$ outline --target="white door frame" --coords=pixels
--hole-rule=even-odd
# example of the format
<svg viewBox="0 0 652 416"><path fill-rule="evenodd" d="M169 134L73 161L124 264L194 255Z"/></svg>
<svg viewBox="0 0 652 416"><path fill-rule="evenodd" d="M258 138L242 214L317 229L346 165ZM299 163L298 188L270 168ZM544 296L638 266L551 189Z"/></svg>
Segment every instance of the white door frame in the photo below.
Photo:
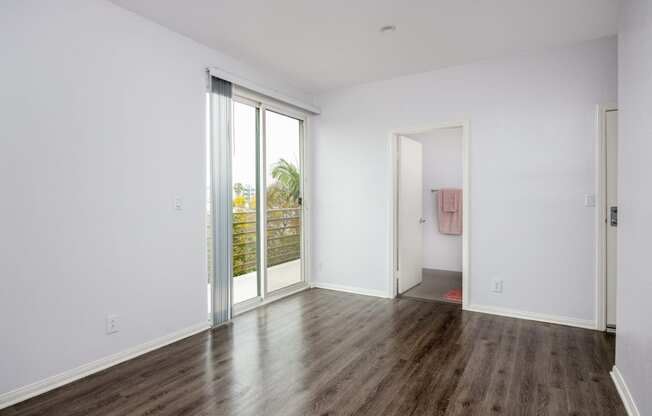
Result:
<svg viewBox="0 0 652 416"><path fill-rule="evenodd" d="M604 208L606 205L606 132L605 128L607 112L619 110L617 104L613 103L609 103L596 106L596 114L595 121L596 125L595 146L596 152L595 187L596 196L595 225L596 243L595 247L596 253L595 257L596 261L595 268L595 328L600 331L606 331L606 281L607 277L606 262L606 237L607 217Z"/></svg>
<svg viewBox="0 0 652 416"><path fill-rule="evenodd" d="M470 197L470 120L462 120L454 122L443 122L417 128L396 129L389 133L390 158L389 163L391 175L389 179L390 197L388 202L390 215L388 219L390 234L388 247L391 266L388 278L388 297L395 298L398 290L397 279L397 267L398 263L397 252L398 226L397 214L398 190L398 136L405 135L407 136L424 133L437 129L458 127L462 128L463 151L463 224L462 243L463 249L462 274L462 289L463 295L462 308L467 309L469 305L470 283L471 279L470 270L470 234L471 230L470 217L471 202Z"/></svg>

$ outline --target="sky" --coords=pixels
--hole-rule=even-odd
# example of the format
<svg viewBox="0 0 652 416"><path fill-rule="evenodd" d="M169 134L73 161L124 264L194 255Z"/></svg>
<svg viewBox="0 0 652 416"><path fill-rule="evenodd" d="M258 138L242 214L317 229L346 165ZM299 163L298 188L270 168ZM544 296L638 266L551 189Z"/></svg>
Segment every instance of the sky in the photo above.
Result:
<svg viewBox="0 0 652 416"><path fill-rule="evenodd" d="M240 183L254 187L256 179L256 116L255 107L234 101L233 122L233 140L232 179L233 183ZM266 111L266 150L267 162L266 174L268 183L272 182L271 173L272 167L279 159L283 158L299 167L300 153L300 121L290 117L270 111Z"/></svg>

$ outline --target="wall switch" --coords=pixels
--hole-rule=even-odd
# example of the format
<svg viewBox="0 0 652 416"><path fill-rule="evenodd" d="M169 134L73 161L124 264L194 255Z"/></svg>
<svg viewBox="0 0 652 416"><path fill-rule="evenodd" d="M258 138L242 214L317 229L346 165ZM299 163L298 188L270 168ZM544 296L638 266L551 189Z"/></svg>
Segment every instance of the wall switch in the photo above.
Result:
<svg viewBox="0 0 652 416"><path fill-rule="evenodd" d="M584 206L587 207L595 207L596 205L596 199L595 194L585 194L584 201Z"/></svg>
<svg viewBox="0 0 652 416"><path fill-rule="evenodd" d="M118 332L118 316L116 315L108 315L106 318L106 333L108 334L112 334Z"/></svg>
<svg viewBox="0 0 652 416"><path fill-rule="evenodd" d="M503 291L503 280L495 279L492 282L492 287L491 291L495 293L502 293Z"/></svg>
<svg viewBox="0 0 652 416"><path fill-rule="evenodd" d="M181 196L176 196L174 201L175 207L176 210L179 211L183 210L183 200Z"/></svg>

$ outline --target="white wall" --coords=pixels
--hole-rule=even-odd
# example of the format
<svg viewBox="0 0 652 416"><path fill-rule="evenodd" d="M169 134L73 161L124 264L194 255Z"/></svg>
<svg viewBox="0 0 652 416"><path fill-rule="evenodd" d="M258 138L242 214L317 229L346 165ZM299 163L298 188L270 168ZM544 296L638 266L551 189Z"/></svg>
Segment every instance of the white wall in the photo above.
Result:
<svg viewBox="0 0 652 416"><path fill-rule="evenodd" d="M426 126L438 122L471 119L470 171L471 181L471 303L574 319L585 323L594 319L594 208L583 207L584 194L594 193L594 126L595 104L616 100L617 47L615 37L533 55L483 62L339 90L316 97L323 113L313 123L314 199L312 231L313 239L313 279L319 283L356 287L389 293L390 257L390 131ZM489 291L493 277L504 279L504 294L494 294Z"/></svg>
<svg viewBox="0 0 652 416"><path fill-rule="evenodd" d="M16 388L202 322L206 322L205 195L205 67L217 66L306 100L300 93L254 70L107 2L91 0L42 1L10 0L0 5L0 115L0 187L3 201L0 205L0 335L0 394ZM119 315L120 333L105 336L105 315L112 313ZM174 211L175 195L183 196L184 211Z"/></svg>
<svg viewBox="0 0 652 416"><path fill-rule="evenodd" d="M462 236L441 234L438 229L437 208L437 194L432 192L431 189L449 188L463 188L463 146L462 127L436 129L410 137L422 143L423 155L423 214L425 219L423 241L423 267L429 269L456 271L462 272Z"/></svg>
<svg viewBox="0 0 652 416"><path fill-rule="evenodd" d="M618 289L616 364L637 404L640 415L652 415L652 325L649 320L652 315L652 279L650 271L650 237L652 230L650 179L652 175L650 160L652 153L652 120L649 115L652 104L652 4L646 0L625 0L622 4L619 37L619 162Z"/></svg>

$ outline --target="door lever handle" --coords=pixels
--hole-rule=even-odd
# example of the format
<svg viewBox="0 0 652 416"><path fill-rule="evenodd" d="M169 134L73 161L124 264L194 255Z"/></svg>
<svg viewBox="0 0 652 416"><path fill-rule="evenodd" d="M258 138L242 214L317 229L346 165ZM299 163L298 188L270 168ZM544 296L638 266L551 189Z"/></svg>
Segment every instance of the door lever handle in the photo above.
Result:
<svg viewBox="0 0 652 416"><path fill-rule="evenodd" d="M422 217L419 218L419 223L422 224L426 222L426 221L427 220Z"/></svg>
<svg viewBox="0 0 652 416"><path fill-rule="evenodd" d="M614 206L610 207L610 225L614 227L617 227L618 223L618 208L617 206Z"/></svg>

